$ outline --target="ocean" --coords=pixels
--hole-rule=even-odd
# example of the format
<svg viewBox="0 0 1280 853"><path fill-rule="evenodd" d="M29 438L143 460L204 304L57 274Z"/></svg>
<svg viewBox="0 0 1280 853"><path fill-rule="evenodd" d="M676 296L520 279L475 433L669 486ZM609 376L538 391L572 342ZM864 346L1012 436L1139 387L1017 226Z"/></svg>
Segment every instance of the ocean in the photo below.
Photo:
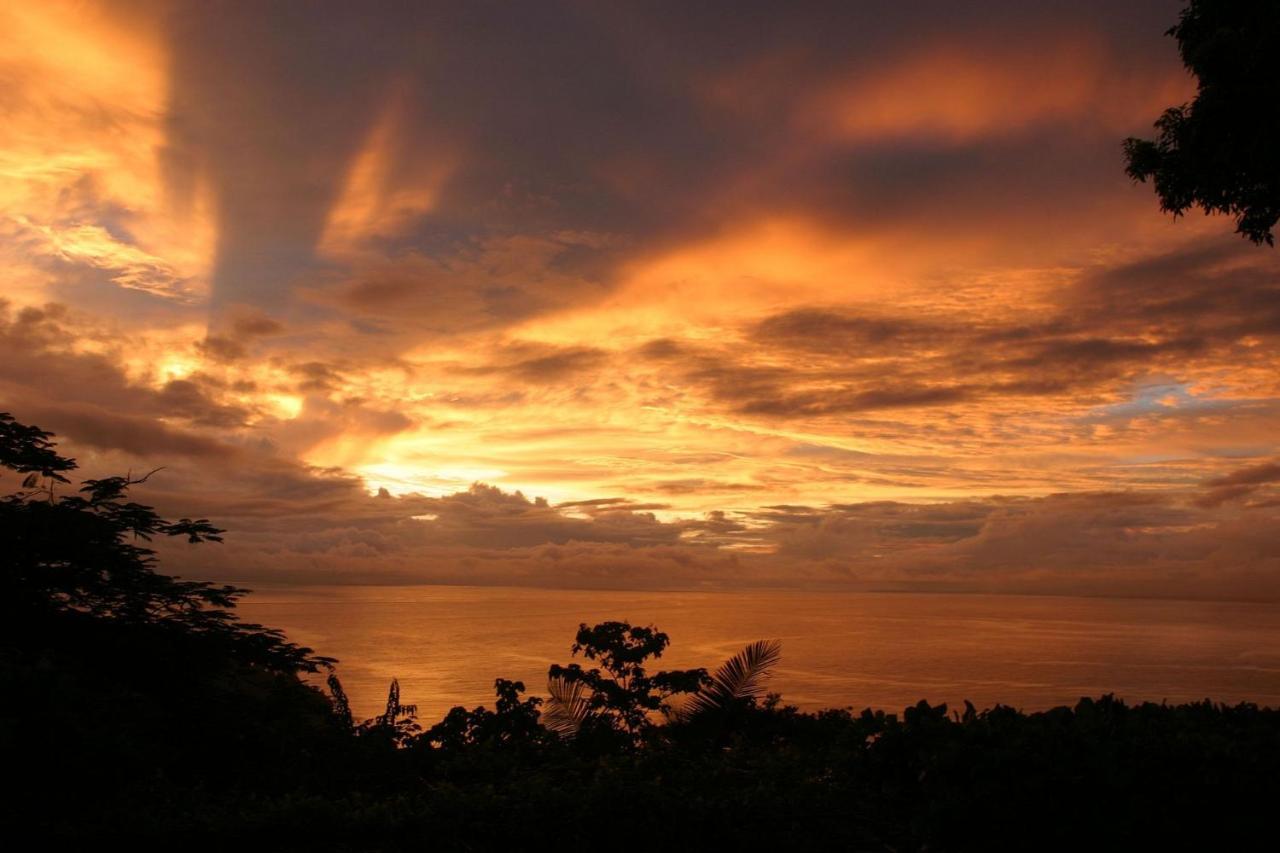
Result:
<svg viewBox="0 0 1280 853"><path fill-rule="evenodd" d="M578 624L614 620L655 625L670 635L670 647L653 668L714 667L753 639L781 639L784 653L768 687L805 711L831 706L897 711L922 699L959 705L967 698L980 708L999 703L1031 711L1075 702L1079 697L1113 693L1127 701L1179 702L1202 699L1280 706L1280 606L1253 603L1035 596L758 590L735 592L640 592L444 586L326 586L258 589L240 605L243 618L284 629L290 639L340 660L336 668L359 718L380 713L391 678L399 679L403 703L417 703L420 722L430 726L454 706L492 705L494 678L522 680L532 695L543 695L548 664L571 662L570 647Z"/></svg>

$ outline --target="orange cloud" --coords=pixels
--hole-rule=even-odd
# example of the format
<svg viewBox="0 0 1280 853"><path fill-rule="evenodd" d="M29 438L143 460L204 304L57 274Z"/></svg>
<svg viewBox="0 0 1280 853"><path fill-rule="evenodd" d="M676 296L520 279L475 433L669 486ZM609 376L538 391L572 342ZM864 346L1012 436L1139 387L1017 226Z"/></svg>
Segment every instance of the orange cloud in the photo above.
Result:
<svg viewBox="0 0 1280 853"><path fill-rule="evenodd" d="M96 269L115 285L159 296L188 300L201 291L211 256L213 237L207 208L194 205L189 216L176 216L170 205L158 154L164 138L163 120L167 93L167 56L162 34L154 22L106 4L53 2L7 6L0 14L0 76L5 82L6 120L0 132L0 233L6 238L2 256L12 278L21 277L26 283L21 289L5 288L9 295L34 305L45 297L50 264Z"/></svg>
<svg viewBox="0 0 1280 853"><path fill-rule="evenodd" d="M1031 39L1021 46L961 47L952 42L934 42L876 72L864 73L834 84L804 103L799 120L845 141L881 143L907 137L958 145L986 136L1016 133L1038 124L1083 121L1120 133L1146 117L1157 115L1167 104L1180 102L1195 92L1192 83L1179 71L1124 73L1098 40L1084 36L1070 39L1052 37Z"/></svg>
<svg viewBox="0 0 1280 853"><path fill-rule="evenodd" d="M441 139L427 141L409 138L405 122L406 103L414 96L408 83L400 82L393 86L381 113L369 131L363 147L351 161L343 189L330 210L317 248L323 254L340 256L354 251L369 238L394 236L404 227L433 208L443 183L455 168L457 157Z"/></svg>

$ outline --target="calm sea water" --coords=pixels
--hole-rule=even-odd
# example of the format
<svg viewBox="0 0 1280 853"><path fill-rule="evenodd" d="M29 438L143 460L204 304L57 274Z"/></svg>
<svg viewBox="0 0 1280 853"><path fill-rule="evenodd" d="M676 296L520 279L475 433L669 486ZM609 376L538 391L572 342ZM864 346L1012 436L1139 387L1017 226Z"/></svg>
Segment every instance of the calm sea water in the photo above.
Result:
<svg viewBox="0 0 1280 853"><path fill-rule="evenodd" d="M341 660L337 668L359 717L380 712L391 677L399 678L404 703L418 703L421 721L434 723L453 705L492 705L492 683L496 676L523 680L533 694L542 693L549 663L570 661L570 645L578 624L614 620L656 625L672 637L659 668L713 667L753 639L781 638L784 657L769 686L804 709L853 706L898 710L921 699L957 703L967 698L982 708L998 702L1030 710L1074 703L1080 696L1112 692L1128 700L1183 701L1206 698L1280 706L1280 608L1265 604L1022 596L774 591L726 592L627 592L478 587L343 587L259 589L240 608L245 618L285 629L291 639Z"/></svg>

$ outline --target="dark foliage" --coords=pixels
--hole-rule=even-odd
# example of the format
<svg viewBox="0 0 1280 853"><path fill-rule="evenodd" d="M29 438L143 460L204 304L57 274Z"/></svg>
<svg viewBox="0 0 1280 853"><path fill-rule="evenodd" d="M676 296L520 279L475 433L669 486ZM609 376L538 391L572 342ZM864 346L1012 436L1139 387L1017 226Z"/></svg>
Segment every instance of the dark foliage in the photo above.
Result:
<svg viewBox="0 0 1280 853"><path fill-rule="evenodd" d="M669 636L653 627L632 626L626 622L610 621L591 627L581 623L571 653L599 663L600 667L585 669L579 664L551 665L548 680L571 686L583 685L583 712L579 715L577 736L616 740L633 744L638 743L654 724L653 714L670 714L672 696L694 693L710 682L705 669L660 671L650 675L644 664L650 658L660 658L669 643Z"/></svg>
<svg viewBox="0 0 1280 853"><path fill-rule="evenodd" d="M492 711L482 706L469 711L461 707L453 707L444 719L426 732L423 739L425 745L453 752L474 747L491 748L542 746L551 735L539 722L541 699L534 697L521 699L525 684L500 678L495 680L496 708Z"/></svg>
<svg viewBox="0 0 1280 853"><path fill-rule="evenodd" d="M287 641L280 632L237 620L232 610L245 589L174 578L155 571L155 553L144 545L156 536L182 536L192 544L219 540L221 532L203 519L170 521L126 497L129 488L148 478L119 477L87 480L77 493L58 496L55 489L77 465L54 452L51 434L0 412L0 476L13 479L9 494L0 499L0 682L7 688L0 712L0 744L6 768L23 781L19 792L0 805L29 820L42 815L53 826L71 819L83 831L138 819L138 806L120 813L119 807L144 790L140 803L175 789L229 790L242 786L248 773L261 791L286 790L346 737L326 698L298 678L331 662Z"/></svg>
<svg viewBox="0 0 1280 853"><path fill-rule="evenodd" d="M639 750L561 739L531 726L512 738L502 710L451 715L404 750L340 750L316 774L285 794L248 778L234 791L165 791L174 812L138 814L138 806L116 801L136 822L132 829L151 842L198 839L212 848L245 839L274 849L401 850L575 849L596 847L606 838L611 849L672 848L907 850L1250 849L1271 831L1271 810L1279 791L1280 713L1251 706L1126 704L1108 696L1032 715L1004 707L958 714L923 702L900 715L840 710L809 714L773 704L748 711L735 735L724 745L705 744L681 725L657 727Z"/></svg>
<svg viewBox="0 0 1280 853"><path fill-rule="evenodd" d="M52 450L51 433L17 423L8 413L0 412L0 468L28 474L14 491L0 499L0 539L4 544L0 590L3 613L13 618L80 614L127 625L167 629L215 643L244 664L277 672L313 672L330 661L287 641L279 631L239 621L231 611L245 590L231 586L183 580L156 572L154 551L143 544L158 536L185 537L191 544L220 541L222 532L205 519L168 521L146 506L127 500L128 489L148 478L116 477L86 480L76 494L55 496L55 485L69 481L61 474L75 469L75 460L60 457Z"/></svg>
<svg viewBox="0 0 1280 853"><path fill-rule="evenodd" d="M1152 180L1163 210L1178 215L1197 205L1207 213L1221 213L1235 216L1238 232L1256 243L1274 244L1273 229L1280 218L1280 4L1272 0L1192 0L1169 33L1177 38L1184 65L1198 78L1198 92L1192 103L1168 108L1156 123L1156 140L1129 138L1124 142L1128 174L1137 181Z"/></svg>

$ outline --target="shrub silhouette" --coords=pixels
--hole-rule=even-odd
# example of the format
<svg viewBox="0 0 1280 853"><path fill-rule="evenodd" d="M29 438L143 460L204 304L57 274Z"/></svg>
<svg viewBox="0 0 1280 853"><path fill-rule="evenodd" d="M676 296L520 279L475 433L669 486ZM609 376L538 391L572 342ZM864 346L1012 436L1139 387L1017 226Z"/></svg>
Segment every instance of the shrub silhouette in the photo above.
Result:
<svg viewBox="0 0 1280 853"><path fill-rule="evenodd" d="M545 740L548 733L539 720L542 700L536 697L520 698L525 689L524 682L498 678L494 684L496 697L495 708L491 711L482 706L469 711L462 707L455 707L449 711L445 718L426 732L422 737L428 745L449 750L456 750L480 746L494 748L539 744Z"/></svg>

